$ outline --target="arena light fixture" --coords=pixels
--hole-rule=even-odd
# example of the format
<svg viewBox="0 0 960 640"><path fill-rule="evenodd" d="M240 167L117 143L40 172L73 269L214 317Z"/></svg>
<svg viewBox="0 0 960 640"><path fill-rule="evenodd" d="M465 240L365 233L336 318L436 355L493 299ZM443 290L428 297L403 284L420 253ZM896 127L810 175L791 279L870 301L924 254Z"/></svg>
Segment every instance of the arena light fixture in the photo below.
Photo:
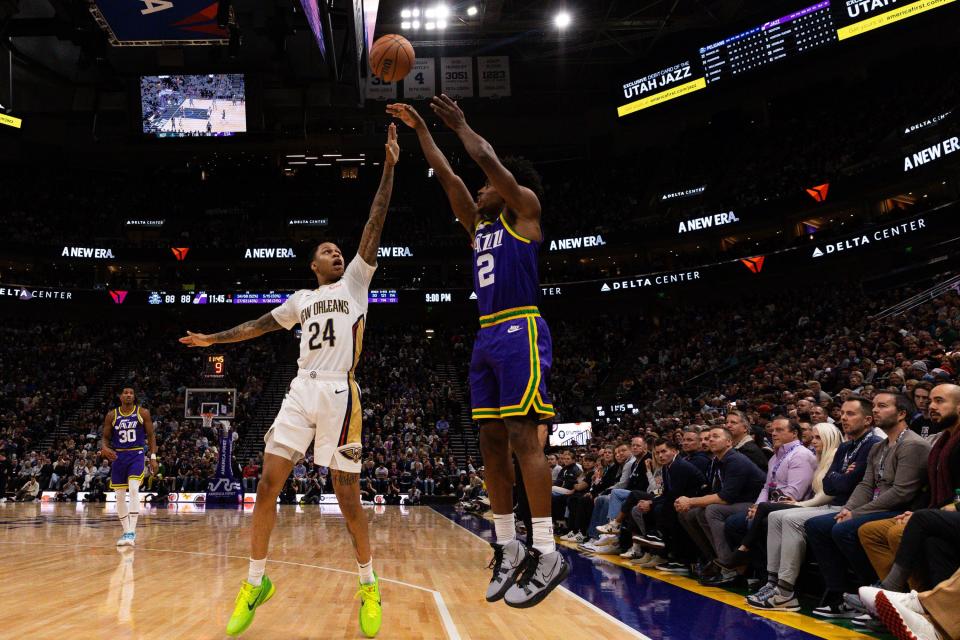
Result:
<svg viewBox="0 0 960 640"><path fill-rule="evenodd" d="M416 8L412 9L411 14L413 18L419 18L420 16L420 9Z"/></svg>
<svg viewBox="0 0 960 640"><path fill-rule="evenodd" d="M434 30L435 26L436 26L434 22L430 21L431 22L426 22L424 26L426 30Z"/></svg>
<svg viewBox="0 0 960 640"><path fill-rule="evenodd" d="M400 14L402 19L409 19L411 16L411 10L409 9L403 9Z"/></svg>
<svg viewBox="0 0 960 640"><path fill-rule="evenodd" d="M427 18L434 18L436 13L436 9L431 7L432 8L427 8L424 12L424 17Z"/></svg>
<svg viewBox="0 0 960 640"><path fill-rule="evenodd" d="M435 16L439 19L444 19L450 16L450 10L448 6L441 4L436 6L434 10Z"/></svg>
<svg viewBox="0 0 960 640"><path fill-rule="evenodd" d="M445 19L442 19L438 20L436 25L439 30L445 29L448 25L447 21Z"/></svg>
<svg viewBox="0 0 960 640"><path fill-rule="evenodd" d="M412 30L416 30L420 28L421 24L419 20L414 20L412 23Z"/></svg>
<svg viewBox="0 0 960 640"><path fill-rule="evenodd" d="M286 157L289 158L304 158L306 154L287 154Z"/></svg>
<svg viewBox="0 0 960 640"><path fill-rule="evenodd" d="M401 22L401 28L404 30L409 30L411 27L411 23L408 21L405 21Z"/></svg>
<svg viewBox="0 0 960 640"><path fill-rule="evenodd" d="M336 153L332 153L330 154L323 154L324 159L325 158L332 158L341 157L342 154Z"/></svg>
<svg viewBox="0 0 960 640"><path fill-rule="evenodd" d="M554 23L556 27L560 29L564 29L568 27L572 22L572 18L570 14L566 11L559 11L556 15L554 19Z"/></svg>
<svg viewBox="0 0 960 640"><path fill-rule="evenodd" d="M473 17L477 15L478 13L478 8L475 6L470 6L467 10L466 12L468 16Z"/></svg>

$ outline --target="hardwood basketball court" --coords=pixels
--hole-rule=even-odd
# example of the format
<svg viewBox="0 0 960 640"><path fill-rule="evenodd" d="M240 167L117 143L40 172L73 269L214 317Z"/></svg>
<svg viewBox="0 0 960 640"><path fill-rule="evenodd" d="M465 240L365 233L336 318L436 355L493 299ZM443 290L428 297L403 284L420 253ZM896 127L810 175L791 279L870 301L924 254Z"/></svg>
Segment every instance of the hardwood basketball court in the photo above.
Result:
<svg viewBox="0 0 960 640"><path fill-rule="evenodd" d="M0 603L5 637L138 638L221 638L247 567L250 511L198 510L187 504L142 511L134 550L115 548L120 529L116 516L102 505L52 504L0 504L0 563L17 584ZM569 593L558 594L534 609L523 611L483 601L488 576L489 545L428 507L370 507L375 566L383 582L384 622L379 638L557 638L559 620L565 637L605 636L612 625L610 619ZM359 638L356 564L336 505L302 507L280 506L267 571L279 589L272 601L259 610L253 626L242 636L252 638Z"/></svg>

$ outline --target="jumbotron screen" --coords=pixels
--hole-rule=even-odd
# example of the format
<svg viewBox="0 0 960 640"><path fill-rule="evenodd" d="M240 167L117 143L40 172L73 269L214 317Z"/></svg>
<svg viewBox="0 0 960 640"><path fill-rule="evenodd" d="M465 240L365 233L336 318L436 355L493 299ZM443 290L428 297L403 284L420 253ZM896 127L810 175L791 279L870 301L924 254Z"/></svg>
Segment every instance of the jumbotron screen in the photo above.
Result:
<svg viewBox="0 0 960 640"><path fill-rule="evenodd" d="M162 75L141 77L140 88L143 134L162 138L230 136L247 132L245 83L243 74L208 74L204 75Z"/></svg>

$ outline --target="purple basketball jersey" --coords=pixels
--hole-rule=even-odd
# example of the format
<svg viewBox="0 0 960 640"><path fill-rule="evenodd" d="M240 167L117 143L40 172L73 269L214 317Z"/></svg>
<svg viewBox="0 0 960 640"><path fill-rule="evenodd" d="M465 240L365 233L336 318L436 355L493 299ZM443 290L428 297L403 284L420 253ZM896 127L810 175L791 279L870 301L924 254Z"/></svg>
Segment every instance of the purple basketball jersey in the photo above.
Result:
<svg viewBox="0 0 960 640"><path fill-rule="evenodd" d="M130 450L144 447L146 443L145 429L139 415L139 405L136 405L130 415L122 415L120 406L116 408L114 421L111 436L111 448L118 450Z"/></svg>
<svg viewBox="0 0 960 640"><path fill-rule="evenodd" d="M548 385L552 360L552 345L549 329L536 307L539 296L538 255L540 243L516 234L502 214L497 220L482 222L476 230L474 240L474 284L480 315L480 326L474 346L470 370L471 405L473 418L479 421L523 417L533 414L542 421L556 415L550 400Z"/></svg>
<svg viewBox="0 0 960 640"><path fill-rule="evenodd" d="M479 315L485 316L509 309L536 306L539 298L538 256L540 243L522 237L511 228L502 214L493 222L480 222L474 236L474 290L477 296Z"/></svg>

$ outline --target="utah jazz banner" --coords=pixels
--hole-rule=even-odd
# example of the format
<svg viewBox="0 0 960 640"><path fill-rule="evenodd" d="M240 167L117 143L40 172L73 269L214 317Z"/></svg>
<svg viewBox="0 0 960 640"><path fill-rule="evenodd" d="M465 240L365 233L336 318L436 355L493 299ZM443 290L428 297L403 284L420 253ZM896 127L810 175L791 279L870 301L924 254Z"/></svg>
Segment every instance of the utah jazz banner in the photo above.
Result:
<svg viewBox="0 0 960 640"><path fill-rule="evenodd" d="M217 0L97 0L91 5L91 11L101 28L108 33L111 44L115 46L157 46L169 44L183 45L220 44L228 41L229 33L217 25L216 18L218 4Z"/></svg>
<svg viewBox="0 0 960 640"><path fill-rule="evenodd" d="M237 505L242 499L243 492L239 481L233 477L232 460L232 454L233 440L231 431L228 426L220 425L217 430L219 449L215 477L208 479L206 498L206 504Z"/></svg>

